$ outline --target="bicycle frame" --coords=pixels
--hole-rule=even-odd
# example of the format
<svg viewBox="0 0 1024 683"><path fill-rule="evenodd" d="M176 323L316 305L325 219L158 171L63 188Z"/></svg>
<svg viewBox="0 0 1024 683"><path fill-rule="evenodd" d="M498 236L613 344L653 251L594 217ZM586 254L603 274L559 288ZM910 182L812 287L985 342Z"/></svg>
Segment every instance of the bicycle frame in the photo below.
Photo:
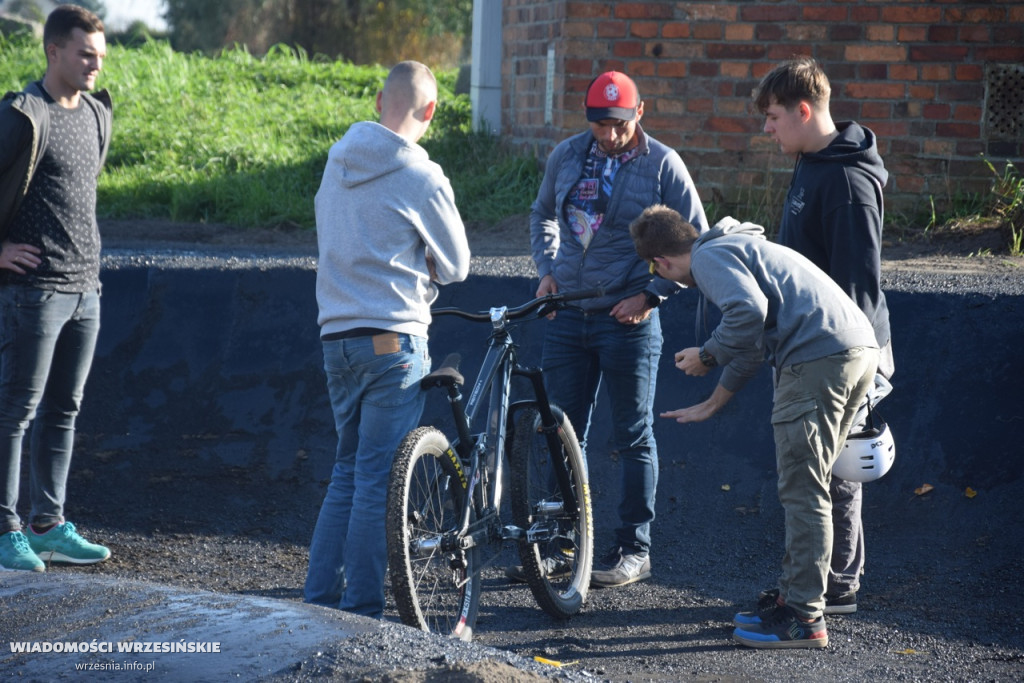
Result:
<svg viewBox="0 0 1024 683"><path fill-rule="evenodd" d="M489 316L493 328L486 353L468 400L464 404L459 381L436 381L432 385L446 387L458 437L453 446L468 477L468 493L464 501L460 529L440 541L443 550L461 550L498 540L518 540L526 537L531 543L546 540L544 529L528 530L512 526L497 527L502 495L502 472L506 459L506 445L518 410L535 405L541 417L542 429L552 452L559 452L558 422L550 404L540 369L523 367L518 363L515 346L509 331L510 316L507 306L490 309ZM578 502L564 461L553 459L553 469L567 510L576 511ZM528 379L535 398L511 403L511 381L514 375ZM472 426L484 404L488 406L487 423L483 432L473 436ZM434 315L450 314L477 321L481 320L480 314L470 314L454 309L438 309ZM459 359L449 356L438 370L453 369Z"/></svg>

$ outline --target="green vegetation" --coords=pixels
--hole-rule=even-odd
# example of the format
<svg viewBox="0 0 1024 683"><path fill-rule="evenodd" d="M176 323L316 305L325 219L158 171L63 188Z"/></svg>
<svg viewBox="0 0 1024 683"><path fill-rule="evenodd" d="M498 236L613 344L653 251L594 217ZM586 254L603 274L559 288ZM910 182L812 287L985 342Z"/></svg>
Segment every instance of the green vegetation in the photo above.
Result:
<svg viewBox="0 0 1024 683"><path fill-rule="evenodd" d="M243 226L314 225L313 203L329 148L354 122L375 118L374 99L386 76L386 69L312 58L287 48L276 47L258 59L242 48L228 50L215 57L174 52L165 41L147 41L133 48L111 44L99 86L110 90L115 109L115 130L110 155L99 185L99 211L107 218L163 218L185 222L215 222ZM469 97L454 94L455 70L439 72L440 100L437 117L422 144L450 176L460 210L467 221L495 221L508 215L527 211L540 181L536 161L504 152L494 137L472 133ZM37 39L21 34L0 38L0 89L16 91L45 72L45 60Z"/></svg>
<svg viewBox="0 0 1024 683"><path fill-rule="evenodd" d="M313 201L330 146L356 121L375 118L374 99L386 76L385 68L309 57L304 52L277 45L259 58L240 46L212 56L174 52L166 41L143 39L132 45L111 44L100 86L110 89L115 105L115 134L105 173L99 184L99 210L105 218L158 218L184 222L224 223L246 227L290 226L313 227ZM469 97L454 94L456 70L438 72L441 95L436 119L422 143L451 179L465 221L491 223L528 211L540 181L540 166L532 156L510 153L495 137L472 132ZM902 240L924 240L968 230L999 229L1011 255L1024 255L1024 177L1010 162L1001 170L985 159L994 176L990 195L947 198L940 209L932 201L930 214L912 217L888 213L887 234ZM0 35L0 91L17 90L44 73L45 63L39 40L24 34ZM725 212L774 227L784 198L785 182L772 174L767 188L750 189L737 199L742 206L714 202L707 207L712 221Z"/></svg>

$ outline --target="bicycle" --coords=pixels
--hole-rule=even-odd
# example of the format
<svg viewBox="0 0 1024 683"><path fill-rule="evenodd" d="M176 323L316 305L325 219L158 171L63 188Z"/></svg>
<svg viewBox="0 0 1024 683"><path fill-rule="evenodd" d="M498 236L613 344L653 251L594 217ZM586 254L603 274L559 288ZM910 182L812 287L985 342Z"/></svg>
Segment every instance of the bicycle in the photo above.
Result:
<svg viewBox="0 0 1024 683"><path fill-rule="evenodd" d="M431 312L435 316L451 315L492 325L487 350L468 400L464 403L458 353L447 357L442 365L421 380L422 389L444 388L455 422L455 439L451 441L439 428L424 425L408 433L396 453L389 484L386 521L390 582L402 623L469 641L473 637L482 589L481 572L497 559L482 560L482 549L515 540L528 585L541 608L556 619L567 619L580 611L588 594L593 557L593 523L587 468L573 427L560 409L549 403L540 368L520 366L509 325L535 314L535 320L565 307L572 301L601 295L600 290L563 294L549 294L513 308L497 307L484 314L444 307ZM509 465L511 525L502 521L503 467ZM512 402L512 377L525 377L532 389L532 397ZM473 424L486 402L483 431L473 432Z"/></svg>

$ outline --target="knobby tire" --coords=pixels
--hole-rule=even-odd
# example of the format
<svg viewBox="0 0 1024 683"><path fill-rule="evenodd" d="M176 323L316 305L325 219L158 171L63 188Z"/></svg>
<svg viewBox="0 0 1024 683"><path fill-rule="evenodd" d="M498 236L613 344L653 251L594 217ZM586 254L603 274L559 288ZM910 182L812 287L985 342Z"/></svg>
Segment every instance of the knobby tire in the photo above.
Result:
<svg viewBox="0 0 1024 683"><path fill-rule="evenodd" d="M433 427L419 427L405 437L396 453L389 483L386 524L390 581L397 609L403 623L426 631L455 637L467 641L472 639L479 604L480 590L479 576L474 576L478 555L476 547L465 550L442 549L437 542L442 535L458 528L467 485L466 475L445 435Z"/></svg>
<svg viewBox="0 0 1024 683"><path fill-rule="evenodd" d="M525 540L519 541L519 553L527 581L539 605L550 615L559 619L567 619L579 612L587 597L593 560L593 525L588 477L581 449L572 426L559 409L554 409L559 423L558 432L560 452L554 455L564 463L577 500L576 510L567 510L561 503L562 497L554 472L548 442L540 431L541 419L535 407L522 411L516 423L511 452L511 506L514 523L523 529L546 524L557 529L552 538L544 542L530 543ZM567 576L549 575L545 568L545 558L552 558L569 568Z"/></svg>

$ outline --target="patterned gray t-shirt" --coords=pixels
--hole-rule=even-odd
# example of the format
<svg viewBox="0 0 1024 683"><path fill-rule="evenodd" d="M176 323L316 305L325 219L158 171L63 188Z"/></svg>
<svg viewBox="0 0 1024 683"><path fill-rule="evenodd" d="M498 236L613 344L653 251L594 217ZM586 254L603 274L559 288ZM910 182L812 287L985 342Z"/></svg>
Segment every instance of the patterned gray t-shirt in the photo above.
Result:
<svg viewBox="0 0 1024 683"><path fill-rule="evenodd" d="M41 265L23 276L7 271L7 281L65 292L84 292L99 289L100 238L96 218L96 184L100 159L99 123L93 110L82 102L76 109L66 109L49 99L48 110L50 120L49 137L40 165L30 184L28 192L13 221L8 238L11 242L31 244L42 250Z"/></svg>

